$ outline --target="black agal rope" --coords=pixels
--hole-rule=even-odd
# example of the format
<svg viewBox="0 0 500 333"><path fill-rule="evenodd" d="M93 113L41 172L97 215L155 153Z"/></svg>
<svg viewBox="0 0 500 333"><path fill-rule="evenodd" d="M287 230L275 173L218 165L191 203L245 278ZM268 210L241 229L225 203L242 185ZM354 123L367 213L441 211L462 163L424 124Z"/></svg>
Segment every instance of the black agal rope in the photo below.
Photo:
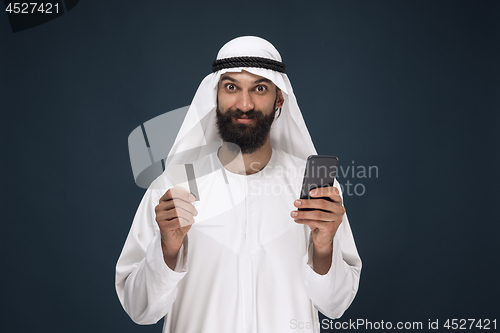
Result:
<svg viewBox="0 0 500 333"><path fill-rule="evenodd" d="M274 70L285 74L285 65L281 62L270 59L259 57L230 57L232 58L227 58L216 60L212 63L212 71L215 72L222 69L226 68L243 67L251 67L264 68Z"/></svg>

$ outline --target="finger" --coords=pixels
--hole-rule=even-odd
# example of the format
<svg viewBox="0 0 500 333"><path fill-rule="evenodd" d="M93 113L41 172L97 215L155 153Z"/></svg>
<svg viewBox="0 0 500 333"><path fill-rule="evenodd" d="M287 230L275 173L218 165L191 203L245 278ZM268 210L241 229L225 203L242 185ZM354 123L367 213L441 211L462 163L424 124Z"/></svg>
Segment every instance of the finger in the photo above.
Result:
<svg viewBox="0 0 500 333"><path fill-rule="evenodd" d="M194 219L191 220L180 217L176 217L170 220L165 220L161 221L158 223L160 230L175 230L184 228L184 227L193 225L195 223Z"/></svg>
<svg viewBox="0 0 500 333"><path fill-rule="evenodd" d="M340 221L326 222L320 221L316 221L301 219L297 219L299 220L294 220L296 223L301 224L308 225L311 229L312 230L317 230L321 233L326 235L327 234L335 234L342 222L340 219Z"/></svg>
<svg viewBox="0 0 500 333"><path fill-rule="evenodd" d="M310 220L298 219L299 220L294 220L296 223L301 224L308 225L312 230L316 229L316 228L321 230L324 229L325 226L321 224L325 222L321 222L315 221Z"/></svg>
<svg viewBox="0 0 500 333"><path fill-rule="evenodd" d="M177 208L173 208L175 209L167 210L165 216L167 220L170 220L176 218L182 218L190 222L192 221L194 224L194 218L192 214L183 209Z"/></svg>
<svg viewBox="0 0 500 333"><path fill-rule="evenodd" d="M335 187L331 186L326 186L328 187L323 187L311 190L310 192L310 196L315 198L318 197L328 197L334 201L335 202L343 203L342 202L342 198L341 198L339 190Z"/></svg>
<svg viewBox="0 0 500 333"><path fill-rule="evenodd" d="M305 208L316 209L320 209L326 211L332 211L336 204L328 200L322 199L298 199L300 200L295 200L294 205L299 208L303 209Z"/></svg>
<svg viewBox="0 0 500 333"><path fill-rule="evenodd" d="M176 207L168 210L164 210L166 209L156 211L156 220L158 223L170 220L177 218L181 218L184 219L189 222L193 222L194 224L194 217L192 213L184 209Z"/></svg>
<svg viewBox="0 0 500 333"><path fill-rule="evenodd" d="M335 216L336 217L333 213L329 212L325 212L320 210L314 210L310 211L293 211L291 212L291 216L295 219L301 219L319 221L324 221L329 222L335 220Z"/></svg>
<svg viewBox="0 0 500 333"><path fill-rule="evenodd" d="M190 203L188 203L180 199L175 198L169 201L163 201L158 204L155 208L155 213L157 216L163 212L165 212L174 209L182 209L194 216L198 216L198 212L196 208Z"/></svg>
<svg viewBox="0 0 500 333"><path fill-rule="evenodd" d="M161 206L162 211L163 210L168 210L175 209L177 208L186 210L188 212L194 216L198 215L198 212L192 203L189 203L181 199L175 198L172 199L168 201L164 202L158 205Z"/></svg>
<svg viewBox="0 0 500 333"><path fill-rule="evenodd" d="M170 188L172 189L167 190L164 195L160 198L160 202L172 200L174 198L182 199L183 200L187 202L193 202L195 201L195 197L190 193L184 190L175 188Z"/></svg>

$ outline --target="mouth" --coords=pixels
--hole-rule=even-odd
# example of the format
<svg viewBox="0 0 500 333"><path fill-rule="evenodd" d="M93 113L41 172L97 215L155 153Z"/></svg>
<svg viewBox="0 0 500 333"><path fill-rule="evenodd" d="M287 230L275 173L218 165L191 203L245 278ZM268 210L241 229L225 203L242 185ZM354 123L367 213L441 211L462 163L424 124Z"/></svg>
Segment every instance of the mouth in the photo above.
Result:
<svg viewBox="0 0 500 333"><path fill-rule="evenodd" d="M245 124L249 124L249 123L253 122L253 118L235 118L236 120L236 122Z"/></svg>

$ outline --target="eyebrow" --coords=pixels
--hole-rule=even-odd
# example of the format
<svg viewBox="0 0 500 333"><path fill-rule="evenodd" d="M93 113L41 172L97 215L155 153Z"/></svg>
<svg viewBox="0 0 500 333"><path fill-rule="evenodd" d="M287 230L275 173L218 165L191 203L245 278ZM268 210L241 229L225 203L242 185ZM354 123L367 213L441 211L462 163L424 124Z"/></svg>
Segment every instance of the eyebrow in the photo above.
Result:
<svg viewBox="0 0 500 333"><path fill-rule="evenodd" d="M272 81L266 78L260 78L260 79L255 80L253 84L264 83L272 84ZM230 76L228 75L223 75L220 79L220 81L228 80L232 82L237 83L238 81Z"/></svg>
<svg viewBox="0 0 500 333"><path fill-rule="evenodd" d="M266 78L262 78L260 79L259 79L255 81L254 80L254 84L262 83L266 83L271 84L272 82L272 81Z"/></svg>
<svg viewBox="0 0 500 333"><path fill-rule="evenodd" d="M221 77L220 81L227 80L234 82L238 82L237 80L233 78L228 75L225 75Z"/></svg>

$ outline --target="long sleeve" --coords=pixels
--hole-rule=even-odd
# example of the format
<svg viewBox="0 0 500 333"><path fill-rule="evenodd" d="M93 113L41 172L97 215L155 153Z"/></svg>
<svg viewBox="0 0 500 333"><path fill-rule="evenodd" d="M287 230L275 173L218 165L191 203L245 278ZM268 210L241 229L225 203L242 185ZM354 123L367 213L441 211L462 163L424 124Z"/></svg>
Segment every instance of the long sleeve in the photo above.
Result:
<svg viewBox="0 0 500 333"><path fill-rule="evenodd" d="M353 300L358 290L360 275L362 264L356 248L349 222L346 214L344 214L343 220L333 240L333 245L332 264L327 274L321 275L315 272L312 267L313 263L312 255L314 246L311 233L309 237L307 254L303 257L303 280L305 289L307 294L318 310L322 312L325 316L332 318L339 318L349 306Z"/></svg>
<svg viewBox="0 0 500 333"><path fill-rule="evenodd" d="M164 317L171 308L176 296L178 282L183 278L187 271L187 235L179 252L179 254L174 272L165 264L162 253L160 232L155 220L155 214L154 209L162 194L160 190L149 188L145 194L140 204L116 267L116 290L122 306L134 322L141 324L152 324Z"/></svg>

